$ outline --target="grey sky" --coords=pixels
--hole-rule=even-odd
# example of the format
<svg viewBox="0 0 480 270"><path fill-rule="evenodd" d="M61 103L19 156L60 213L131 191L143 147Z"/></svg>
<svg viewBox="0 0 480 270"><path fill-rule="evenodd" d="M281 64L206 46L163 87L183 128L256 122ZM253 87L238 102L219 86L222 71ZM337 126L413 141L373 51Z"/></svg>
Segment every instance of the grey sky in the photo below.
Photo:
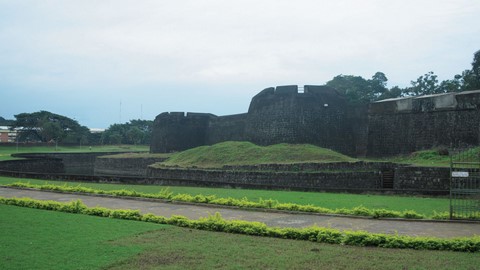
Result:
<svg viewBox="0 0 480 270"><path fill-rule="evenodd" d="M480 49L480 0L441 1L382 1L366 0L314 1L254 0L222 1L218 0L148 1L87 1L47 1L0 1L0 116L12 119L14 114L46 110L77 119L83 126L107 128L110 124L141 118L153 120L156 115L165 111L184 111L209 112L220 115L246 112L251 97L263 88L286 84L323 84L338 74L359 75L369 79L376 71L383 71L389 79L389 86L406 86L413 80L429 71L434 71L443 81L470 67L474 52Z"/></svg>

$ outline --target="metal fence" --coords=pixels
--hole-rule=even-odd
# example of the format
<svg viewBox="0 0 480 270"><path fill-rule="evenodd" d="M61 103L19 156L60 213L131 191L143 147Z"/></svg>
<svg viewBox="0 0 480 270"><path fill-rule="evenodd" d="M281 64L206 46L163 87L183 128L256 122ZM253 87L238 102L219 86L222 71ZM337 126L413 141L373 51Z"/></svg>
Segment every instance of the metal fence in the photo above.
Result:
<svg viewBox="0 0 480 270"><path fill-rule="evenodd" d="M464 151L456 151L451 153L450 196L450 219L480 219L480 148L475 148Z"/></svg>

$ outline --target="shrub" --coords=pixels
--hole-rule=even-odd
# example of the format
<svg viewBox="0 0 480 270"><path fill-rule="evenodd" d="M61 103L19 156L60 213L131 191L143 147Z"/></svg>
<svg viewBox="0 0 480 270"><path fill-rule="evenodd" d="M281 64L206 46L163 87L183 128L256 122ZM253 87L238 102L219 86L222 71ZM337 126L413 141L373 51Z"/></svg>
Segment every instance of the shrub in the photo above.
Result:
<svg viewBox="0 0 480 270"><path fill-rule="evenodd" d="M34 208L76 213L131 220L139 220L148 222L152 222L213 231L219 231L252 235L277 237L290 239L314 241L328 243L361 246L369 246L391 248L403 248L437 250L446 250L468 252L480 252L480 236L476 236L468 238L444 239L421 237L416 237L370 233L361 231L344 231L328 228L313 227L300 229L294 228L274 228L266 226L265 223L244 221L230 221L223 219L219 213L197 220L191 220L185 217L173 215L172 217L168 218L147 214L142 215L136 210L112 210L98 207L90 208L86 207L81 201L75 201L68 203L62 203L51 201L41 201L24 198L20 199L16 198L4 198L0 197L0 203Z"/></svg>

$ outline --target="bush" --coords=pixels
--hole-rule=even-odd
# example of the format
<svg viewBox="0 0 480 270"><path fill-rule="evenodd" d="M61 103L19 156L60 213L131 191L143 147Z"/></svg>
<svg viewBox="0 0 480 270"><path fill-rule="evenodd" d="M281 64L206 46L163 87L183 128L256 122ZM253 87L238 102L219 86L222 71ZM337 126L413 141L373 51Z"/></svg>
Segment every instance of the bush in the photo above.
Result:
<svg viewBox="0 0 480 270"><path fill-rule="evenodd" d="M127 190L116 190L106 191L78 186L74 187L65 185L61 186L51 185L35 185L28 183L17 182L9 185L14 187L31 188L70 192L77 192L99 194L104 194L118 196L151 198L196 203L204 203L220 205L233 206L245 208L262 208L291 211L296 211L327 214L337 214L361 216L369 216L374 218L397 217L421 219L426 217L411 210L407 210L402 213L397 211L382 209L369 209L361 206L350 209L341 208L335 210L312 205L303 205L291 203L279 203L277 200L260 198L258 202L250 201L245 197L241 199L229 198L218 198L214 195L205 195L199 194L194 196L189 194L178 194L174 195L168 188L162 190L156 194L149 194ZM434 218L441 219L445 217L434 214Z"/></svg>
<svg viewBox="0 0 480 270"><path fill-rule="evenodd" d="M16 198L4 198L0 197L0 203L40 209L44 209L114 218L168 224L184 227L213 231L218 231L259 236L266 236L300 240L304 240L335 244L339 244L359 246L367 246L391 248L402 248L436 250L444 250L468 252L480 252L480 236L468 238L445 239L421 237L416 237L370 233L361 231L344 231L328 228L312 227L300 229L294 228L275 228L266 226L265 223L244 221L231 221L223 219L219 213L197 220L191 220L185 217L173 215L172 217L168 218L147 214L143 215L136 210L112 210L100 207L88 208L80 200L67 203L62 203L51 201L41 201L24 198L20 199Z"/></svg>

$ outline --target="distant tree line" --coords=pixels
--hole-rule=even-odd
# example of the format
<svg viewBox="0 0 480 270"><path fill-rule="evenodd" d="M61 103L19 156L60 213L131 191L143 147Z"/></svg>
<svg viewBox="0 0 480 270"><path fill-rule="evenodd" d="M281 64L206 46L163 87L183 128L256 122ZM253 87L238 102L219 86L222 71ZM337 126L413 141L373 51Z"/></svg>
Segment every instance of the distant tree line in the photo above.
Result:
<svg viewBox="0 0 480 270"><path fill-rule="evenodd" d="M387 76L382 72L378 72L373 75L371 79L365 79L361 76L347 75L338 75L326 83L326 85L334 88L346 95L349 101L356 103L366 103L384 99L411 96L416 96L445 93L450 92L459 92L463 91L476 90L480 89L480 50L474 53L474 57L471 69L467 69L456 75L451 79L439 82L438 77L432 70L412 81L409 87L402 88L395 86L389 89L387 87Z"/></svg>
<svg viewBox="0 0 480 270"><path fill-rule="evenodd" d="M18 142L34 141L84 145L111 144L150 144L153 122L149 120L132 120L123 124L113 124L102 133L92 133L87 127L80 125L77 121L64 116L45 111L30 113L22 113L15 116L15 120L10 120L0 117L0 126L7 126L18 131ZM474 55L471 69L465 70L451 79L439 82L437 75L430 71L414 80L409 87L401 88L397 86L387 89L387 76L382 72L376 72L371 79L365 79L360 76L348 75L338 75L325 84L334 88L346 95L349 101L353 103L366 103L384 99L409 96L417 96L453 92L457 92L480 89L480 49Z"/></svg>
<svg viewBox="0 0 480 270"><path fill-rule="evenodd" d="M15 120L7 120L0 117L0 125L2 123L14 130L18 132L17 138L19 142L34 142L55 143L84 145L113 144L149 144L150 140L153 122L148 120L132 120L124 124L114 124L104 131L100 133L92 132L85 126L80 125L77 121L67 117L46 111L40 111L32 113L23 113L15 115Z"/></svg>
<svg viewBox="0 0 480 270"><path fill-rule="evenodd" d="M101 140L101 144L150 144L150 140L151 138L153 121L147 120L129 120L131 121L124 124L116 124L110 125L110 127L102 133Z"/></svg>

